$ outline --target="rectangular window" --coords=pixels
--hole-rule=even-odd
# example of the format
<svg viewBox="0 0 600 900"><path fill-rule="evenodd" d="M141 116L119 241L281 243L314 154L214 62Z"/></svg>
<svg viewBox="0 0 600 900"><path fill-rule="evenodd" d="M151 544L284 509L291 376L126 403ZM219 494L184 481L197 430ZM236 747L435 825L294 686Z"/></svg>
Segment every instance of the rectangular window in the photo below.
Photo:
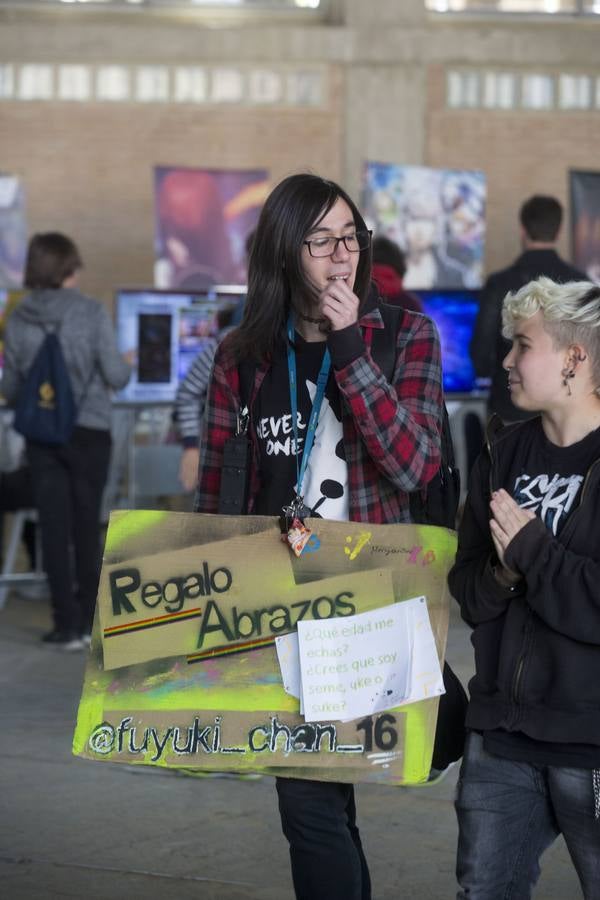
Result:
<svg viewBox="0 0 600 900"><path fill-rule="evenodd" d="M109 65L98 68L96 82L96 95L98 100L113 101L127 101L130 97L130 77L128 69L122 66L114 65Z"/></svg>
<svg viewBox="0 0 600 900"><path fill-rule="evenodd" d="M248 89L250 102L258 104L275 104L281 101L283 92L282 78L280 74L271 70L259 69L250 71Z"/></svg>
<svg viewBox="0 0 600 900"><path fill-rule="evenodd" d="M141 66L137 68L135 78L135 99L141 102L164 102L169 100L169 73L167 68L162 66Z"/></svg>
<svg viewBox="0 0 600 900"><path fill-rule="evenodd" d="M480 102L480 80L478 72L461 71L456 70L448 72L447 85L447 103L450 108L475 108L479 106Z"/></svg>
<svg viewBox="0 0 600 900"><path fill-rule="evenodd" d="M141 13L150 9L158 9L179 12L187 10L199 11L232 10L242 12L244 16L250 16L255 12L270 11L288 13L305 11L312 12L322 12L327 4L327 0L28 0L28 5L46 7L52 6L62 7L67 3L77 7L93 9L100 6L104 8L125 9ZM0 0L0 7L19 7L24 0Z"/></svg>
<svg viewBox="0 0 600 900"><path fill-rule="evenodd" d="M541 74L532 74L522 76L521 89L521 106L528 109L538 110L551 109L554 105L554 82L552 76Z"/></svg>
<svg viewBox="0 0 600 900"><path fill-rule="evenodd" d="M58 67L58 99L72 101L88 101L91 96L91 74L89 68L84 65L77 65L65 64Z"/></svg>
<svg viewBox="0 0 600 900"><path fill-rule="evenodd" d="M9 99L13 98L15 89L14 66L10 64L0 64L0 99Z"/></svg>
<svg viewBox="0 0 600 900"><path fill-rule="evenodd" d="M244 97L244 84L242 74L239 70L224 68L219 68L212 71L211 94L210 98L212 102L221 103L230 103L241 102Z"/></svg>
<svg viewBox="0 0 600 900"><path fill-rule="evenodd" d="M510 15L515 14L541 14L545 15L556 14L581 15L582 10L579 4L581 0L425 0L425 7L430 11L440 13L489 13ZM600 2L596 0L584 0L583 12L590 13L600 13Z"/></svg>
<svg viewBox="0 0 600 900"><path fill-rule="evenodd" d="M174 79L173 98L176 102L187 103L202 103L207 101L207 74L205 69L198 67L176 67L174 74Z"/></svg>
<svg viewBox="0 0 600 900"><path fill-rule="evenodd" d="M286 99L287 103L293 106L304 106L317 107L323 105L325 97L325 91L324 76L319 71L309 71L299 70L287 74L286 81Z"/></svg>
<svg viewBox="0 0 600 900"><path fill-rule="evenodd" d="M53 69L51 65L29 64L21 66L19 73L18 88L18 96L20 100L48 100L52 99L54 82L53 73Z"/></svg>
<svg viewBox="0 0 600 900"><path fill-rule="evenodd" d="M514 74L510 73L490 72L486 72L483 77L483 107L493 109L513 109L516 105L516 79Z"/></svg>
<svg viewBox="0 0 600 900"><path fill-rule="evenodd" d="M592 83L590 77L586 75L580 75L562 74L559 79L559 105L561 109L590 109L592 98Z"/></svg>

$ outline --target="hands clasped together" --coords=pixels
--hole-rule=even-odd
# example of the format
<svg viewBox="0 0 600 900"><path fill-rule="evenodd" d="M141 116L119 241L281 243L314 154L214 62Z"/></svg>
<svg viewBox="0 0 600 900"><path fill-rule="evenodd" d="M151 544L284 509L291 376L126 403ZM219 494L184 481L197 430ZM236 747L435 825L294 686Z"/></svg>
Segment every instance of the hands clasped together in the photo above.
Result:
<svg viewBox="0 0 600 900"><path fill-rule="evenodd" d="M493 492L490 504L491 517L490 522L490 530L498 558L506 573L512 575L516 581L521 577L507 567L504 560L505 551L509 544L527 523L536 517L531 510L521 508L510 495L503 488L498 491Z"/></svg>

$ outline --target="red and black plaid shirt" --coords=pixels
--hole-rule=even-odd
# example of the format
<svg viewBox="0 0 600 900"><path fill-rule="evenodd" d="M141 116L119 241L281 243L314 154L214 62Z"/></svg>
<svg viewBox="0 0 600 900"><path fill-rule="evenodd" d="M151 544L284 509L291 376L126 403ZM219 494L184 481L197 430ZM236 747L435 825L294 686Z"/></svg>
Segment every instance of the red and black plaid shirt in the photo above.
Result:
<svg viewBox="0 0 600 900"><path fill-rule="evenodd" d="M365 313L359 321L362 349L360 356L338 369L333 352L334 376L341 395L344 443L349 483L349 517L351 521L378 523L410 522L408 493L424 487L435 476L440 464L440 437L443 395L439 337L435 325L427 317L404 310L400 318L396 338L396 359L391 382L386 379L370 354L373 330L385 328L380 309L376 306ZM194 510L207 513L217 513L221 481L224 444L235 434L240 401L239 375L236 362L225 338L217 352L205 411L198 486ZM256 437L251 419L249 433L255 449L250 475L248 513L252 513L259 486ZM252 398L256 396L269 366L265 364L256 369Z"/></svg>

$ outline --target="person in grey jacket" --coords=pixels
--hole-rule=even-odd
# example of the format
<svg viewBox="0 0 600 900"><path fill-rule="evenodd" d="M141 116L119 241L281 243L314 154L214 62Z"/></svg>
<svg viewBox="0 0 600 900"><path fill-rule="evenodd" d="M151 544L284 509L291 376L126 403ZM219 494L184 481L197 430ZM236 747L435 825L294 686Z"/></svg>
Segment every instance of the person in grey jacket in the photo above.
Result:
<svg viewBox="0 0 600 900"><path fill-rule="evenodd" d="M111 390L123 387L129 379L130 367L118 352L113 327L108 312L101 303L82 294L75 288L82 263L78 249L71 239L59 233L35 234L28 245L24 285L32 290L13 312L5 326L4 369L0 390L9 405L14 405L48 328L55 330L61 345L78 410L76 426L69 441L62 445L48 445L27 441L26 452L32 475L33 491L41 529L44 566L50 587L54 627L42 640L71 650L83 647L91 631L98 585L100 556L100 507L110 459Z"/></svg>

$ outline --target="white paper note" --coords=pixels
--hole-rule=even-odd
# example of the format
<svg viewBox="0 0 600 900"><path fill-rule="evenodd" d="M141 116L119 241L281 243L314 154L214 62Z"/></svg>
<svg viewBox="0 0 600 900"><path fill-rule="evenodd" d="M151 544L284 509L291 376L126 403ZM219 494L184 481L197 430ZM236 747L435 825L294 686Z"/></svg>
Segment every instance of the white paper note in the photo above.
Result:
<svg viewBox="0 0 600 900"><path fill-rule="evenodd" d="M276 637L275 644L285 692L292 696L297 697L300 701L300 713L303 714L301 675L299 655L298 638L297 630L289 634Z"/></svg>
<svg viewBox="0 0 600 900"><path fill-rule="evenodd" d="M276 646L285 692L300 699L302 713L304 696L306 721L348 720L444 693L442 674L424 597L417 597L355 616L299 623L300 639L297 632L277 637ZM301 643L305 653L302 661Z"/></svg>
<svg viewBox="0 0 600 900"><path fill-rule="evenodd" d="M329 718L352 719L399 705L410 693L411 636L407 623L407 613L402 604L392 605L349 617L298 622L298 637L304 716L306 721L318 721Z"/></svg>
<svg viewBox="0 0 600 900"><path fill-rule="evenodd" d="M439 661L434 637L430 621L425 597L420 597L405 602L399 605L411 607L413 642L413 648L409 696L400 705L415 702L445 693L442 672Z"/></svg>

